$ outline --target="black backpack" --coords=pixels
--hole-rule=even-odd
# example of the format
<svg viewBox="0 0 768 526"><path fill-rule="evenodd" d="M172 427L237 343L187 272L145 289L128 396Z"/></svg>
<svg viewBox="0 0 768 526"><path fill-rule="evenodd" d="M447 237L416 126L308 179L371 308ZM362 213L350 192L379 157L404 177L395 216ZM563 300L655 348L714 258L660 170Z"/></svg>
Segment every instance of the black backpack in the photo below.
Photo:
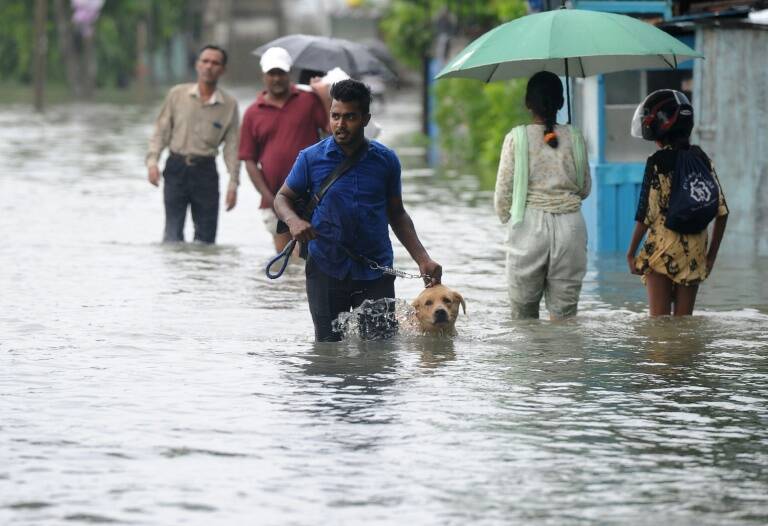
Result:
<svg viewBox="0 0 768 526"><path fill-rule="evenodd" d="M694 147L690 149L681 149L676 151L675 169L672 176L670 196L665 226L674 231L685 234L691 234L701 232L717 215L719 204L719 187L712 172L708 158L700 149Z"/></svg>

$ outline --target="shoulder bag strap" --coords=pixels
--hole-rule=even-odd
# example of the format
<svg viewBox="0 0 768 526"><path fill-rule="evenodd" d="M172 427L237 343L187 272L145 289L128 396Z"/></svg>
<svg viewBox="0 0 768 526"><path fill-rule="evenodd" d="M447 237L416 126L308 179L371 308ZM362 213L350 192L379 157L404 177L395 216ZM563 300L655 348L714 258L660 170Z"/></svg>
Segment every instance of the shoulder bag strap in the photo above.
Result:
<svg viewBox="0 0 768 526"><path fill-rule="evenodd" d="M346 158L340 163L336 167L324 181L318 192L312 196L310 201L303 214L302 218L308 221L311 217L314 210L330 187L334 183L346 172L359 161L367 150L369 145L368 139L363 142L353 154Z"/></svg>
<svg viewBox="0 0 768 526"><path fill-rule="evenodd" d="M522 221L524 216L528 187L528 143L526 125L516 126L512 131L514 143L514 168L513 181L512 204L510 214L511 215L510 222L513 225Z"/></svg>
<svg viewBox="0 0 768 526"><path fill-rule="evenodd" d="M331 185L355 164L359 161L367 150L369 143L365 139L362 145L351 155L338 164L324 181L319 191L313 195L301 216L305 221L310 221L314 210ZM266 274L269 279L277 279L282 275L286 268L297 241L293 239L288 242L283 250L268 262L265 269ZM284 261L277 272L273 272L271 268L282 259Z"/></svg>

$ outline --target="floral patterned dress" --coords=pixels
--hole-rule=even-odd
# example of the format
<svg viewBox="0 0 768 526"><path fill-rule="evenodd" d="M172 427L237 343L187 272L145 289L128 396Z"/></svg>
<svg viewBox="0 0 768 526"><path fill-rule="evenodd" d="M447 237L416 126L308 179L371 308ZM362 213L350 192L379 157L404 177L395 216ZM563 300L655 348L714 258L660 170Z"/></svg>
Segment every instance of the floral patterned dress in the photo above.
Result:
<svg viewBox="0 0 768 526"><path fill-rule="evenodd" d="M676 151L668 146L652 154L647 162L635 221L642 222L648 226L647 236L641 250L635 259L635 267L642 272L644 284L648 273L653 272L667 276L676 284L685 285L696 285L707 278L706 260L708 237L707 229L695 234L681 234L665 227L676 157ZM723 192L711 161L701 149L696 146L691 146L693 153L704 157L710 166L719 190L718 216L726 216L729 212Z"/></svg>

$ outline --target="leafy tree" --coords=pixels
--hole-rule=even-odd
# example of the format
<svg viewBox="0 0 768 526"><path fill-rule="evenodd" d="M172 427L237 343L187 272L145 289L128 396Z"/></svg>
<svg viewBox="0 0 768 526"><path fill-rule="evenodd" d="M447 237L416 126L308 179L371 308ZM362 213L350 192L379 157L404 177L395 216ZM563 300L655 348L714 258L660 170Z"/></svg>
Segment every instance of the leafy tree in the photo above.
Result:
<svg viewBox="0 0 768 526"><path fill-rule="evenodd" d="M435 118L440 128L440 138L444 159L447 164L469 163L477 170L485 187L491 187L494 183L502 145L505 135L515 126L528 120L528 113L524 106L525 79L486 84L470 79L445 79L435 83L435 96L438 101Z"/></svg>
<svg viewBox="0 0 768 526"><path fill-rule="evenodd" d="M20 0L0 2L0 76L5 79L12 79L24 82L30 82L33 45L33 32L34 2Z"/></svg>
<svg viewBox="0 0 768 526"><path fill-rule="evenodd" d="M126 87L134 77L137 65L136 26L141 21L147 22L150 30L148 52L162 49L172 37L190 26L189 5L185 0L110 0L105 3L95 27L93 44L96 75L95 82L98 87ZM28 84L31 80L33 39L34 2L27 0L1 0L0 5L0 78L6 81ZM83 40L72 26L69 0L60 1L54 0L48 10L49 16L47 27L48 55L48 80L54 83L67 82L68 61L73 59L62 47L62 43L69 44L79 69L75 74L70 73L69 82L82 82L87 65L83 64ZM57 25L57 9L61 9L60 18ZM60 34L61 29L67 30L67 37Z"/></svg>
<svg viewBox="0 0 768 526"><path fill-rule="evenodd" d="M181 0L108 0L105 4L97 24L96 32L98 69L99 73L98 82L100 86L126 87L134 75L137 65L137 54L136 27L140 20L152 25L148 52L160 49L176 34L184 30L187 21L185 14L188 8L188 2Z"/></svg>
<svg viewBox="0 0 768 526"><path fill-rule="evenodd" d="M423 57L427 55L434 38L432 25L430 1L413 1L395 0L391 5L387 15L382 19L381 28L389 48L395 57L404 63L413 67L421 67Z"/></svg>

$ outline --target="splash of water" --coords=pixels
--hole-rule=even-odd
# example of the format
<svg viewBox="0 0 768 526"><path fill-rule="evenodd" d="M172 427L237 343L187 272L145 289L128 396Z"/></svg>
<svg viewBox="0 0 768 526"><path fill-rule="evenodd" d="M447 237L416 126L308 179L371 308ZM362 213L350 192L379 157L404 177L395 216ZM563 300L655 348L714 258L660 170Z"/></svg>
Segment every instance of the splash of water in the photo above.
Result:
<svg viewBox="0 0 768 526"><path fill-rule="evenodd" d="M380 340L392 338L397 334L405 334L414 335L420 333L417 324L413 307L406 301L402 299L383 298L376 300L366 300L358 307L349 312L341 313L333 323L333 330L342 334L344 339L355 337L366 340Z"/></svg>

